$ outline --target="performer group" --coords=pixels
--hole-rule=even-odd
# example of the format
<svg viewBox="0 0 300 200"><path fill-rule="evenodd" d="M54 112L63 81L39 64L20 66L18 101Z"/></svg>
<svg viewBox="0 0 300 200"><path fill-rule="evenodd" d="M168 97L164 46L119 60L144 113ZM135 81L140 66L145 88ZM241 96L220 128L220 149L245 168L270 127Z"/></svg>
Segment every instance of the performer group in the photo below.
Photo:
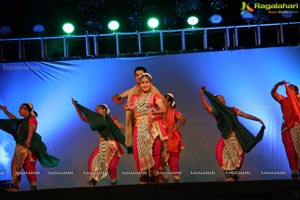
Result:
<svg viewBox="0 0 300 200"><path fill-rule="evenodd" d="M175 97L173 93L162 94L153 84L153 78L143 66L137 66L134 71L136 83L133 87L112 97L113 102L123 107L126 116L124 125L112 113L109 107L103 102L92 109L86 107L73 98L71 100L77 114L81 120L89 125L91 131L98 133L98 143L86 161L89 174L89 178L85 181L93 188L102 179L108 176L112 185L117 185L119 160L124 154L122 146L126 149L128 154L132 154L135 161L135 168L138 175L138 183L142 184L165 183L169 182L170 177L174 183L181 181L181 170L179 165L180 155L185 146L180 129L187 121L184 115L176 106ZM214 95L202 85L199 92L200 99L206 111L215 119L220 135L215 148L217 162L224 173L225 182L240 181L239 173L243 166L245 155L251 151L263 138L266 127L262 119L247 113L235 107L227 107L225 99L222 95ZM19 108L20 119L9 111L6 106L0 104L0 109L6 114L9 119L0 119L0 129L12 135L16 143L11 165L12 186L6 191L19 191L20 187L22 171L29 172L36 172L36 163L40 162L43 167L52 168L58 166L60 159L48 153L46 144L42 140L41 135L36 132L38 123L37 119L38 115L31 103L22 103ZM279 81L271 90L271 96L279 103L283 117L282 130L282 138L291 172L291 178L299 179L300 159L300 98L297 86L286 81ZM238 120L238 116L255 121L261 125L259 133L251 133L246 126ZM30 184L30 190L37 190L37 173L25 173ZM281 86L286 89L286 96L277 93L277 88Z"/></svg>

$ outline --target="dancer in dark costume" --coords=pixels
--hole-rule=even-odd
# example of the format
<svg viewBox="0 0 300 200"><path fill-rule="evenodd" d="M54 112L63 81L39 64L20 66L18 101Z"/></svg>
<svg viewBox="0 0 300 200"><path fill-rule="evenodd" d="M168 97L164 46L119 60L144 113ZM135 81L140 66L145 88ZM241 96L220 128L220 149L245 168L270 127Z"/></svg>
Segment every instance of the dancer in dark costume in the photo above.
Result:
<svg viewBox="0 0 300 200"><path fill-rule="evenodd" d="M31 190L37 190L37 182L36 161L38 160L42 166L48 168L57 166L59 162L59 159L47 153L47 147L43 142L41 137L36 131L38 122L36 121L37 113L34 111L32 103L22 103L19 108L19 113L24 119L19 119L14 115L7 110L6 106L0 105L0 107L4 112L10 119L0 119L0 129L12 135L16 143L15 151L13 156L11 165L12 179L12 187L7 189L8 191L15 192L19 191L19 188L21 180L22 169L23 169L31 186Z"/></svg>
<svg viewBox="0 0 300 200"><path fill-rule="evenodd" d="M92 111L76 102L73 98L72 102L75 107L78 114L82 121L87 122L90 126L91 130L98 131L99 135L99 146L95 148L89 158L88 163L89 179L88 183L92 186L96 186L98 181L105 178L108 174L111 180L111 185L117 185L117 168L119 160L123 155L123 152L120 145L122 143L125 147L125 138L121 130L125 130L125 128L117 119L114 115L110 114L110 110L106 104L101 104L96 107L96 112Z"/></svg>
<svg viewBox="0 0 300 200"><path fill-rule="evenodd" d="M243 163L245 154L251 151L251 150L258 142L262 140L265 128L264 122L260 119L256 117L249 114L243 112L234 107L229 107L225 105L226 103L224 97L220 95L215 96L206 90L205 91L205 87L201 87L200 92L200 97L203 104L206 110L215 118L217 122L217 126L221 134L221 136L218 141L216 149L216 157L220 167L224 170L225 174L225 181L234 181L238 180L239 176L238 175ZM262 126L257 136L253 136L239 121L237 115L251 120L257 121L262 124ZM204 96L205 94L211 105L209 105Z"/></svg>

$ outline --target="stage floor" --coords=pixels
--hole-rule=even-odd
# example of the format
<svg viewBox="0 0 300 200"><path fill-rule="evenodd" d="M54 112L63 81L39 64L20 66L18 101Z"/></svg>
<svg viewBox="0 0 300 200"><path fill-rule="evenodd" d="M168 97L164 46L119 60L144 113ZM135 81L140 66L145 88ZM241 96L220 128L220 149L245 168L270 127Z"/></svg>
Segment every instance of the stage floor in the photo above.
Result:
<svg viewBox="0 0 300 200"><path fill-rule="evenodd" d="M264 180L262 181L251 181L229 182L203 182L181 183L168 183L158 184L136 185L124 185L112 186L90 187L69 188L55 189L47 189L32 191L10 192L0 191L0 199L36 199L67 200L104 199L114 199L119 198L123 200L131 199L159 199L163 198L170 199L189 199L222 200L300 200L300 180Z"/></svg>

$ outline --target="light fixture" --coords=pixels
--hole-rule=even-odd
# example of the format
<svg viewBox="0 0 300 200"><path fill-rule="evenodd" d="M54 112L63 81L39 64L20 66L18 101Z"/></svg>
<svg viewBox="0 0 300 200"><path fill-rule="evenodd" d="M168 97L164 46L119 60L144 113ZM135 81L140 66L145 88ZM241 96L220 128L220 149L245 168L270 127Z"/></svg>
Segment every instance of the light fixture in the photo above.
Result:
<svg viewBox="0 0 300 200"><path fill-rule="evenodd" d="M118 21L114 20L113 20L109 22L108 25L109 30L113 31L113 32L119 29L120 25Z"/></svg>
<svg viewBox="0 0 300 200"><path fill-rule="evenodd" d="M240 13L245 22L249 23L254 17L254 15L250 12L247 10L242 10L241 13Z"/></svg>
<svg viewBox="0 0 300 200"><path fill-rule="evenodd" d="M0 34L4 36L6 36L10 35L12 31L11 27L7 26L1 26L0 29Z"/></svg>
<svg viewBox="0 0 300 200"><path fill-rule="evenodd" d="M222 22L223 18L220 14L214 14L210 16L209 21L211 23L217 25L215 24L220 24Z"/></svg>
<svg viewBox="0 0 300 200"><path fill-rule="evenodd" d="M147 21L147 25L152 29L154 30L158 27L159 23L159 20L157 18L153 17L151 18Z"/></svg>
<svg viewBox="0 0 300 200"><path fill-rule="evenodd" d="M65 23L62 28L63 28L63 31L68 34L71 34L75 29L73 24L69 23Z"/></svg>
<svg viewBox="0 0 300 200"><path fill-rule="evenodd" d="M45 31L45 27L43 25L39 24L35 25L33 28L33 32L36 33L40 34L44 32Z"/></svg>
<svg viewBox="0 0 300 200"><path fill-rule="evenodd" d="M199 20L199 18L195 16L190 16L189 18L188 16L187 22L189 25L193 27L198 24Z"/></svg>
<svg viewBox="0 0 300 200"><path fill-rule="evenodd" d="M282 10L281 16L286 19L288 19L292 18L293 15L291 11L289 10Z"/></svg>

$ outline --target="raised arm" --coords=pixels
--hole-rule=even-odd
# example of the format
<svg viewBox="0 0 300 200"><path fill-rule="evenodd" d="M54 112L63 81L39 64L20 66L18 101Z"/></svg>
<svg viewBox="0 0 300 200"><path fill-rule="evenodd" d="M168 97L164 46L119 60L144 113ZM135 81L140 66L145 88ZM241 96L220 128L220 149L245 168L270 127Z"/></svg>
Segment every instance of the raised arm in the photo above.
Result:
<svg viewBox="0 0 300 200"><path fill-rule="evenodd" d="M264 122L260 119L252 115L245 113L241 111L240 112L239 110L238 115L251 120L257 121L263 125L261 126L265 126Z"/></svg>
<svg viewBox="0 0 300 200"><path fill-rule="evenodd" d="M6 106L0 105L0 109L3 110L3 111L7 116L8 117L11 119L16 119L16 116L11 113L8 111Z"/></svg>
<svg viewBox="0 0 300 200"><path fill-rule="evenodd" d="M205 108L210 114L214 116L213 111L213 109L209 104L204 96L204 93L205 87L202 86L200 89L200 97L201 101Z"/></svg>
<svg viewBox="0 0 300 200"><path fill-rule="evenodd" d="M72 98L72 102L75 108L77 113L82 121L87 122L89 121L87 119L78 108L76 104L76 100L75 102L74 98Z"/></svg>
<svg viewBox="0 0 300 200"><path fill-rule="evenodd" d="M282 96L278 93L277 92L278 87L282 85L288 84L289 83L285 81L281 81L277 83L274 85L274 86L271 91L271 95L273 98L274 99L279 102L281 100Z"/></svg>

